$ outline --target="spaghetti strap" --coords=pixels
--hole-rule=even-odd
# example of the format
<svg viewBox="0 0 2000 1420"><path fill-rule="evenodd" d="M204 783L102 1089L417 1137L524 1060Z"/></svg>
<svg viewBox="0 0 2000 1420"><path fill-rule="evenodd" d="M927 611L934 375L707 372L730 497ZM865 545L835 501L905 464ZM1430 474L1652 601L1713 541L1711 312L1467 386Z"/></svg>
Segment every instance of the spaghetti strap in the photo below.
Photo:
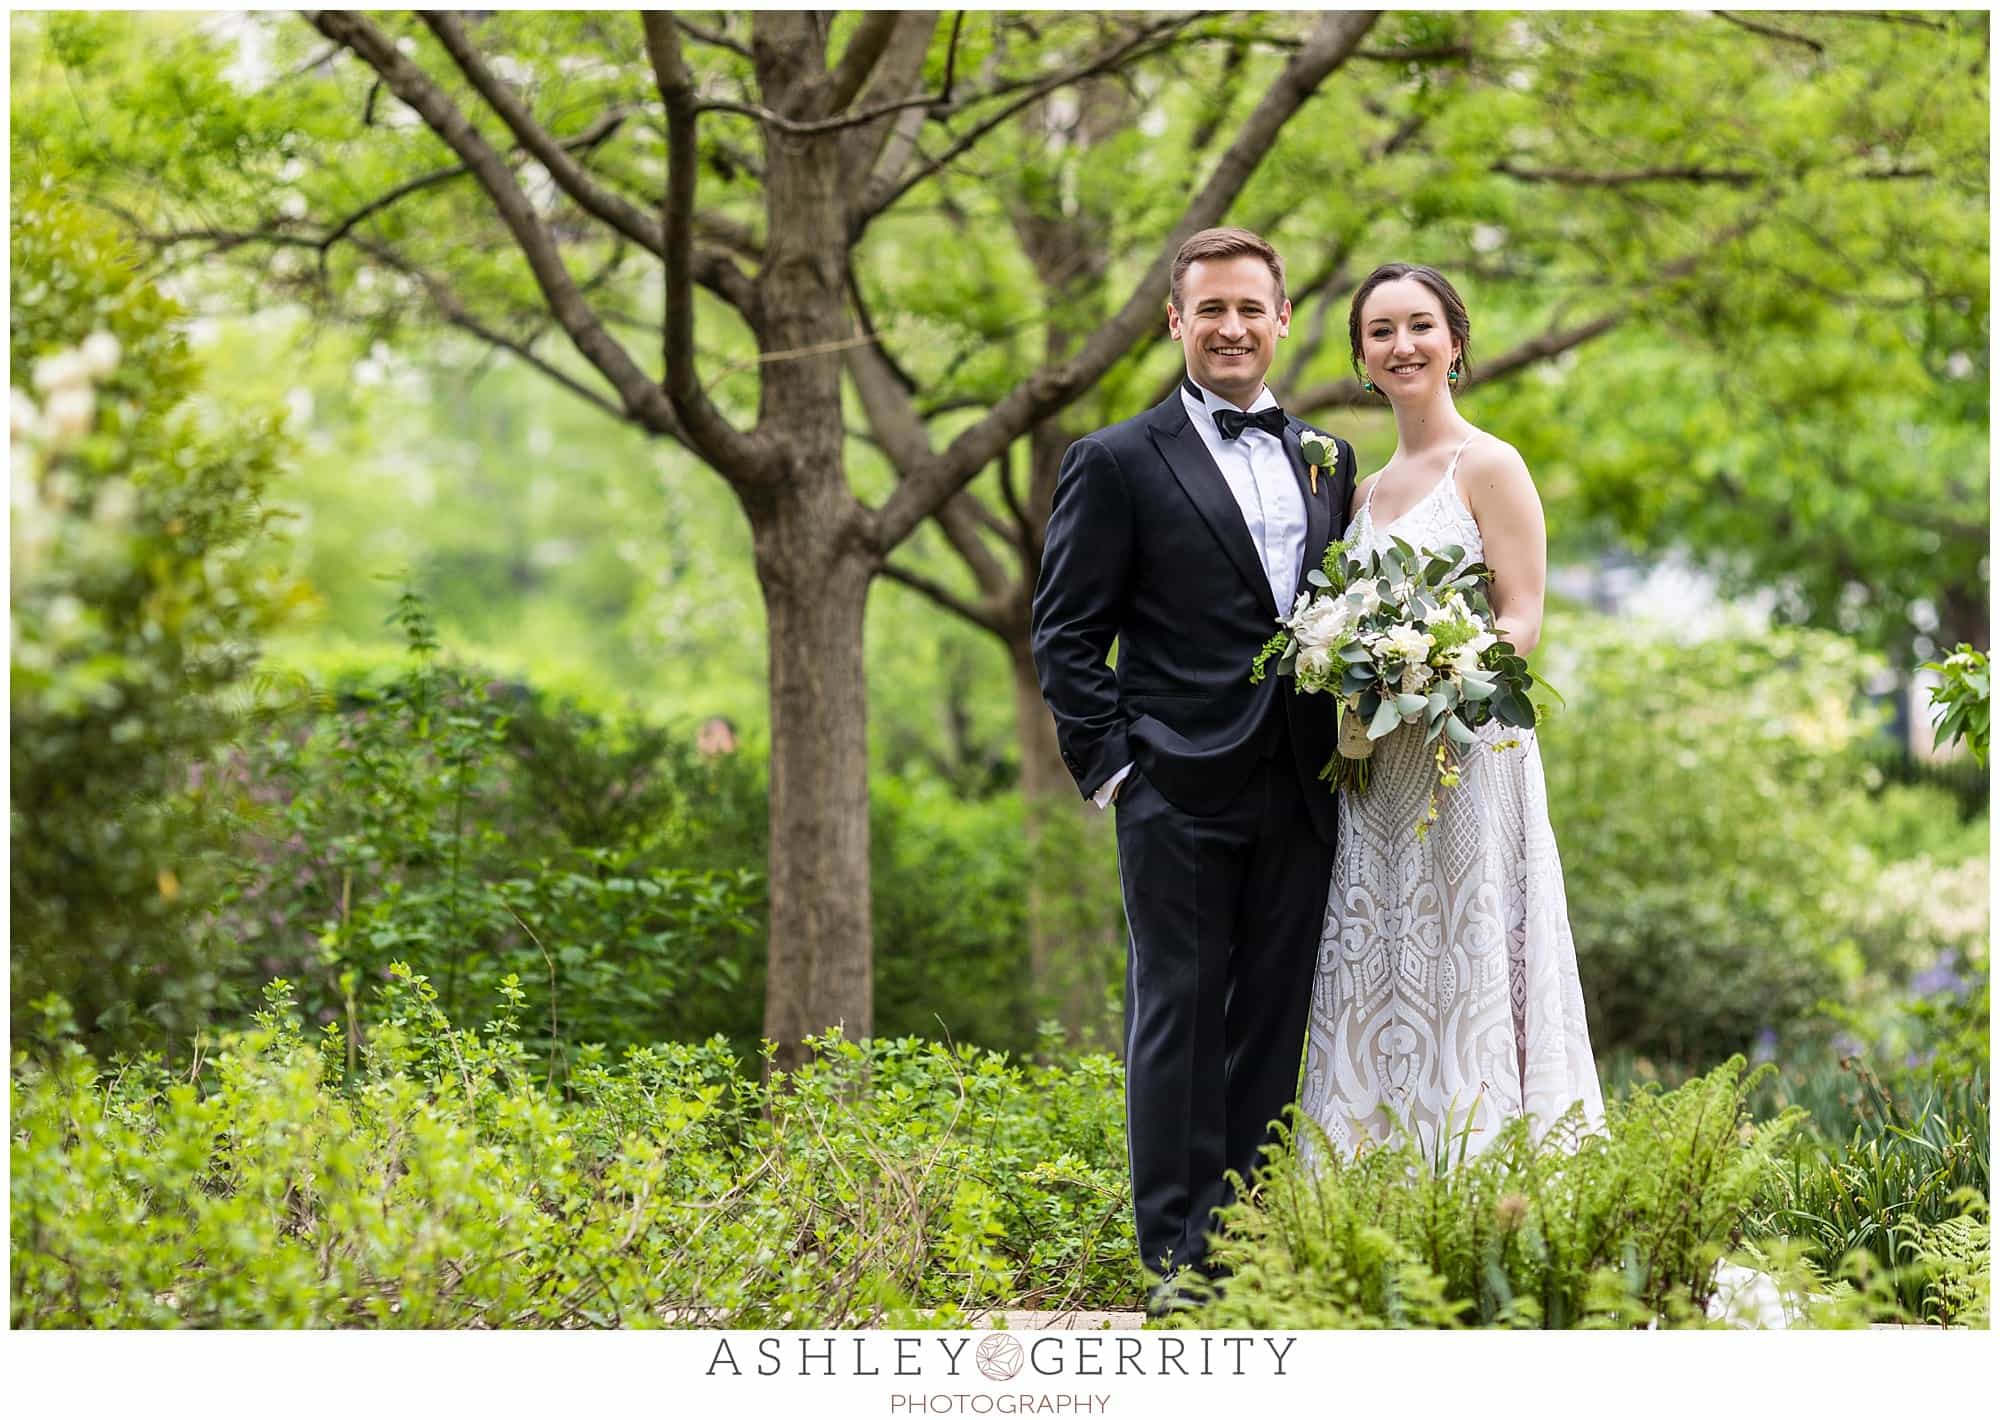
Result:
<svg viewBox="0 0 2000 1420"><path fill-rule="evenodd" d="M1427 502L1452 482L1460 458L1465 448L1483 432L1476 430L1455 449L1446 471L1417 502L1401 516L1406 516ZM1372 518L1372 502L1374 494L1379 486L1380 476L1379 471L1367 481L1367 490L1357 517L1367 513Z"/></svg>

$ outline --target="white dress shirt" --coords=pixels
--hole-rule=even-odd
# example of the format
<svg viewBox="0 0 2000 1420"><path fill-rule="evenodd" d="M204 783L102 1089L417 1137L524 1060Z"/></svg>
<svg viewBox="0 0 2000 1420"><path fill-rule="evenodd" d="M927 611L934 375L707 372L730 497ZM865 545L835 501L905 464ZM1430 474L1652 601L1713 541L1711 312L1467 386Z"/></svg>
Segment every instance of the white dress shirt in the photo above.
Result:
<svg viewBox="0 0 2000 1420"><path fill-rule="evenodd" d="M1259 428L1246 428L1235 440L1225 440L1216 425L1214 411L1236 406L1201 387L1203 397L1197 400L1184 381L1179 392L1191 421L1233 495L1270 585L1274 603L1281 615L1288 613L1300 570L1307 529L1306 504L1289 459L1279 438ZM1100 808L1107 807L1134 765L1127 764L1114 774L1092 797ZM1277 405L1267 386L1244 412L1253 413Z"/></svg>

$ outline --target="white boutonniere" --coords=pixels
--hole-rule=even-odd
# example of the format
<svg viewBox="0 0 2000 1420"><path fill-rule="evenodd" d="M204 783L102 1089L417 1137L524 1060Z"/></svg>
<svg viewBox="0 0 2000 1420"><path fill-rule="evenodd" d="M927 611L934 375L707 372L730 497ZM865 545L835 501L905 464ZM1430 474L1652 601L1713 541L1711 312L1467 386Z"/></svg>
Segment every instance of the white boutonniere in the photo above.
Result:
<svg viewBox="0 0 2000 1420"><path fill-rule="evenodd" d="M1317 495L1317 476L1322 469L1332 478L1338 455L1338 446L1333 436L1307 428L1301 431L1300 439L1303 455L1308 465L1309 482L1313 495Z"/></svg>

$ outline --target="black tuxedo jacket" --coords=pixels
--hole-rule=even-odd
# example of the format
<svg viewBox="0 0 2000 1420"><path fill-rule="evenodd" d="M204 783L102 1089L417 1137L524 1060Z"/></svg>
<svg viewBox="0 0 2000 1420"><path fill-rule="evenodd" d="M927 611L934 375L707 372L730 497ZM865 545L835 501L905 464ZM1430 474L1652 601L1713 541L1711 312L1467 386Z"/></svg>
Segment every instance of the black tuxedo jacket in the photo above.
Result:
<svg viewBox="0 0 2000 1420"><path fill-rule="evenodd" d="M1196 815L1220 813L1285 728L1289 745L1321 838L1334 843L1336 799L1329 786L1314 780L1334 750L1334 706L1325 696L1299 696L1289 675L1250 684L1250 663L1278 626L1279 609L1237 503L1194 426L1178 389L1153 410L1079 440L1068 451L1059 473L1032 612L1032 648L1042 688L1055 719L1064 762L1087 798L1128 761L1174 805ZM1354 451L1342 440L1331 476L1323 469L1313 490L1299 443L1300 422L1292 418L1282 439L1307 507L1307 535L1296 592L1345 525L1355 478ZM1114 638L1119 647L1116 671L1105 663Z"/></svg>

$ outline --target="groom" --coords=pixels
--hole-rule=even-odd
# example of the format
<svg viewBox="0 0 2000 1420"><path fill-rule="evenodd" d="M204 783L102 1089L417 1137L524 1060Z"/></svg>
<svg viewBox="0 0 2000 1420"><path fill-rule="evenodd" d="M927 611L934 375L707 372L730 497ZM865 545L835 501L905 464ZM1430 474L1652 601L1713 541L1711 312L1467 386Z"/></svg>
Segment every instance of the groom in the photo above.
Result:
<svg viewBox="0 0 2000 1420"><path fill-rule="evenodd" d="M1331 705L1295 694L1289 676L1250 684L1250 664L1344 525L1354 480L1354 453L1341 441L1333 469L1307 470L1300 444L1301 423L1281 411L1263 381L1291 319L1279 254L1251 231L1217 227L1190 236L1173 261L1166 323L1185 352L1186 378L1157 408L1075 442L1060 469L1033 608L1032 649L1065 762L1085 797L1115 810L1121 883L1129 931L1126 1001L1127 1123L1138 1241L1144 1263L1162 1273L1205 1266L1212 1211L1229 1201L1226 1170L1249 1178L1272 1124L1295 1097L1316 953L1329 886L1338 800L1316 776L1335 748Z"/></svg>

